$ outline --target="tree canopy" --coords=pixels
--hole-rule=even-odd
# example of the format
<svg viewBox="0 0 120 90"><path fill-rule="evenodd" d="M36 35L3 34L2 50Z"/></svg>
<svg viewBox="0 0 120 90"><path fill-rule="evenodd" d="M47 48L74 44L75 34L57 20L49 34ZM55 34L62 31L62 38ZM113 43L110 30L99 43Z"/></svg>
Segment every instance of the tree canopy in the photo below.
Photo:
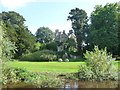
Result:
<svg viewBox="0 0 120 90"><path fill-rule="evenodd" d="M118 8L117 4L113 4L115 3L111 4L107 4L104 6L100 5L96 5L95 10L92 12L91 17L90 33L88 36L89 40L90 40L90 44L94 46L94 45L98 45L101 48L105 48L106 46L108 50L112 53L118 48L118 36L117 23L118 25L117 20Z"/></svg>
<svg viewBox="0 0 120 90"><path fill-rule="evenodd" d="M77 44L77 48L78 50L81 54L82 56L82 50L83 46L82 48L84 37L85 39L85 31L87 30L88 24L87 25L88 19L87 14L84 10L77 8L73 9L71 9L70 13L69 11L69 15L67 20L70 20L72 23L72 29L74 30L74 34L76 35Z"/></svg>
<svg viewBox="0 0 120 90"><path fill-rule="evenodd" d="M54 37L54 33L51 31L53 30L51 30L47 27L41 27L37 29L36 33L36 37L39 42L44 43L48 43L52 42L52 41Z"/></svg>
<svg viewBox="0 0 120 90"><path fill-rule="evenodd" d="M4 12L0 13L0 15L1 15L4 26L3 29L5 32L5 33L10 40L12 42L16 44L14 45L18 48L17 49L15 56L16 57L20 56L25 53L32 51L33 47L34 48L33 44L35 43L35 38L32 34L24 24L25 18L24 20L23 16L18 13L17 13L13 11L8 11L10 12Z"/></svg>
<svg viewBox="0 0 120 90"><path fill-rule="evenodd" d="M117 29L118 27L118 43L119 41L118 49L118 53L120 56L120 4L118 4L118 16L117 21L118 25Z"/></svg>

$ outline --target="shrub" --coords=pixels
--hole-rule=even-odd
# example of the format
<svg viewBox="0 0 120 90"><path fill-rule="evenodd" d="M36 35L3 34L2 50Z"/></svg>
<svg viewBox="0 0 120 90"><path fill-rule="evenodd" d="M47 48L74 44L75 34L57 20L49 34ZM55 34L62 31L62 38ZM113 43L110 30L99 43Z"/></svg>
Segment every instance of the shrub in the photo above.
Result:
<svg viewBox="0 0 120 90"><path fill-rule="evenodd" d="M62 62L63 61L61 57L60 59L59 57L58 62Z"/></svg>
<svg viewBox="0 0 120 90"><path fill-rule="evenodd" d="M63 83L59 78L51 77L50 77L43 75L40 74L38 75L34 78L32 80L32 84L38 88L57 88L63 85Z"/></svg>
<svg viewBox="0 0 120 90"><path fill-rule="evenodd" d="M36 42L34 46L35 50L36 51L41 50L45 48L45 44L38 42Z"/></svg>
<svg viewBox="0 0 120 90"><path fill-rule="evenodd" d="M44 87L52 88L59 87L63 85L63 82L58 78L53 77L49 77L49 74L48 76L46 75L42 75L37 73L33 73L26 70L27 69L15 68L9 68L4 70L4 75L2 79L2 83L5 84L10 83L23 82L36 86L38 88L46 88Z"/></svg>
<svg viewBox="0 0 120 90"><path fill-rule="evenodd" d="M91 79L101 80L99 81L103 80L107 80L109 79L114 80L118 79L117 76L118 78L117 72L117 68L116 70L113 64L113 63L115 60L116 59L112 58L112 55L107 53L106 48L104 49L99 50L98 46L97 45L94 49L94 51L86 51L86 53L84 55L86 59L86 65L88 66L80 66L83 68L80 68L79 73L81 75L79 75L81 79L84 78L89 79L93 78Z"/></svg>
<svg viewBox="0 0 120 90"><path fill-rule="evenodd" d="M66 59L63 61L68 62L69 62L69 59Z"/></svg>
<svg viewBox="0 0 120 90"><path fill-rule="evenodd" d="M39 51L26 55L23 56L19 59L24 61L26 60L27 61L53 61L57 60L57 56L55 52L54 51L46 50L41 50L43 51Z"/></svg>
<svg viewBox="0 0 120 90"><path fill-rule="evenodd" d="M68 75L68 72L65 76L65 79L72 80L78 80L78 73L69 73Z"/></svg>
<svg viewBox="0 0 120 90"><path fill-rule="evenodd" d="M80 65L79 70L79 74L78 75L79 79L84 80L95 80L96 78L93 72L90 67L89 67L85 65Z"/></svg>
<svg viewBox="0 0 120 90"><path fill-rule="evenodd" d="M3 71L3 75L2 78L3 76L2 81L3 84L15 82L22 81L28 81L26 80L30 79L31 75L27 70L19 68L7 68Z"/></svg>
<svg viewBox="0 0 120 90"><path fill-rule="evenodd" d="M56 42L52 42L47 44L46 43L46 48L49 50L57 51L57 43Z"/></svg>
<svg viewBox="0 0 120 90"><path fill-rule="evenodd" d="M18 80L19 78L19 81L30 82L32 78L35 78L37 76L33 73L29 72L25 69L18 68L14 68L14 71L17 77Z"/></svg>
<svg viewBox="0 0 120 90"><path fill-rule="evenodd" d="M58 59L59 58L63 58L63 56L65 53L65 51L61 51L57 52Z"/></svg>
<svg viewBox="0 0 120 90"><path fill-rule="evenodd" d="M3 70L2 73L2 84L5 84L11 82L17 82L18 81L16 77L16 74L15 74L13 69L11 68L7 68Z"/></svg>
<svg viewBox="0 0 120 90"><path fill-rule="evenodd" d="M8 37L7 39L7 35L3 33L6 33L2 31L2 27L5 25L1 25L0 28L0 71L1 69L0 78L0 83L5 84L9 81L8 80L7 77L8 79L7 74L8 74L7 70L10 68L9 65L7 65L13 56L13 53L14 55L16 50L17 50L15 46L16 45L12 43L9 39ZM11 71L9 69L10 74L11 72L11 77L8 75L10 78L9 80L12 81L16 81L14 77L16 75Z"/></svg>
<svg viewBox="0 0 120 90"><path fill-rule="evenodd" d="M33 86L34 85L38 88L57 88L63 85L63 82L58 78L53 78L42 75L39 75L35 78L34 78L32 82L33 82Z"/></svg>

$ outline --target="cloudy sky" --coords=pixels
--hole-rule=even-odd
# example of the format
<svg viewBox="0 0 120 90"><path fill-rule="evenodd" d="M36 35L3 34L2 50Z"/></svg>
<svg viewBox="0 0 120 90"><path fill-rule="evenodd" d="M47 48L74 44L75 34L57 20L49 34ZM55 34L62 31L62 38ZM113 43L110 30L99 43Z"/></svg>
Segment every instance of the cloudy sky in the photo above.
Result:
<svg viewBox="0 0 120 90"><path fill-rule="evenodd" d="M26 19L25 24L27 27L28 25L29 30L34 34L38 28L43 26L48 27L53 31L56 29L57 29L61 30L59 31L66 30L67 33L71 28L71 24L70 21L67 21L67 17L69 14L70 10L75 8L77 7L86 11L89 17L90 15L90 14L94 9L95 5L105 5L107 3L112 3L120 1L118 0L0 0L0 11L15 11L19 13Z"/></svg>

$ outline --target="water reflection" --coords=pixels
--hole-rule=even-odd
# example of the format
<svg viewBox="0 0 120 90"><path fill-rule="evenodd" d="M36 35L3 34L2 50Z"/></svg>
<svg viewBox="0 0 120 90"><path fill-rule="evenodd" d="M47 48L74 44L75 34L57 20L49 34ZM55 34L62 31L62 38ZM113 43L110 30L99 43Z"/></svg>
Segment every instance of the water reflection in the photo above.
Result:
<svg viewBox="0 0 120 90"><path fill-rule="evenodd" d="M120 90L120 87L118 88L118 82L116 81L111 81L97 82L93 81L95 82L89 81L84 81L70 80L66 80L63 86L64 87L58 88L54 88L54 90L80 90L78 89L82 90L79 88L117 88L117 89L114 90ZM9 85L3 89L1 90L19 90L17 89L22 90L27 90L31 89L33 90L37 90L38 89L33 86L29 84L23 83L19 83L17 84L13 84ZM40 90L44 90L48 88L46 88L42 89L44 88L40 89ZM33 89L31 88L35 88Z"/></svg>
<svg viewBox="0 0 120 90"><path fill-rule="evenodd" d="M65 83L64 88L118 88L118 81L107 81L101 82L97 82L93 81L95 82L89 81L79 81L71 80L67 81L66 79Z"/></svg>

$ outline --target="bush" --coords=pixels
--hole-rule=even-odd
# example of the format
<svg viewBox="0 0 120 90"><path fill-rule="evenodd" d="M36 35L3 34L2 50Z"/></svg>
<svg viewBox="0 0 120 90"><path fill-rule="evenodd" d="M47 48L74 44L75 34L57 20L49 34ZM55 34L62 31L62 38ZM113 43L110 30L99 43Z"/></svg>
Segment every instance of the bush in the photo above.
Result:
<svg viewBox="0 0 120 90"><path fill-rule="evenodd" d="M46 43L46 47L48 50L57 51L57 43L56 42L52 42L47 44Z"/></svg>
<svg viewBox="0 0 120 90"><path fill-rule="evenodd" d="M69 59L66 59L63 61L68 62L69 62Z"/></svg>
<svg viewBox="0 0 120 90"><path fill-rule="evenodd" d="M8 68L4 70L3 73L4 73L2 77L3 77L2 80L3 85L4 84L9 83L20 82L21 81L26 82L31 80L34 76L35 75L31 73L24 69L18 68Z"/></svg>
<svg viewBox="0 0 120 90"><path fill-rule="evenodd" d="M78 75L79 79L84 80L95 80L96 78L93 72L90 67L89 67L85 65L80 65L79 70L79 74Z"/></svg>
<svg viewBox="0 0 120 90"><path fill-rule="evenodd" d="M63 56L65 53L65 51L61 51L57 52L58 59L59 58L63 58Z"/></svg>
<svg viewBox="0 0 120 90"><path fill-rule="evenodd" d="M13 53L14 55L16 50L17 50L15 46L16 45L12 43L9 39L9 37L8 39L6 34L3 33L5 33L4 30L2 32L2 27L4 26L2 22L2 25L0 27L0 68L1 72L0 75L1 73L0 78L0 83L5 84L9 81L8 80L7 73L8 74L7 70L10 68L8 64L9 63L9 59L10 61L13 56ZM9 80L12 81L16 81L15 76L15 74L11 71L9 69L9 71L11 74L11 76L8 75L10 78Z"/></svg>
<svg viewBox="0 0 120 90"><path fill-rule="evenodd" d="M3 74L2 78L3 76L2 81L3 84L7 84L8 83L9 84L10 83L23 82L34 85L37 87L41 88L42 86L42 88L45 87L60 87L62 84L61 80L59 78L49 77L48 76L35 73L30 72L25 69L17 68L9 68L4 70L4 76Z"/></svg>
<svg viewBox="0 0 120 90"><path fill-rule="evenodd" d="M57 88L62 86L63 84L63 82L58 78L54 78L53 76L53 78L45 76L46 75L38 75L35 79L34 77L32 81L33 85L34 85L38 88Z"/></svg>
<svg viewBox="0 0 120 90"><path fill-rule="evenodd" d="M23 82L36 86L38 88L46 88L44 87L52 88L59 87L63 85L63 83L59 78L51 77L48 76L35 73L29 72L25 69L17 68L7 68L9 69L5 69L4 73L5 73L3 77L2 82L4 84L14 83L19 82Z"/></svg>
<svg viewBox="0 0 120 90"><path fill-rule="evenodd" d="M118 78L117 72L118 73L116 68L114 67L113 62L115 61L114 57L113 59L111 54L107 54L106 48L101 50L98 50L100 49L96 46L94 49L94 51L86 51L86 53L84 55L86 59L86 65L88 66L82 66L79 71L79 75L81 79L93 79L101 81L102 80L106 80L110 79L113 80L117 80Z"/></svg>
<svg viewBox="0 0 120 90"><path fill-rule="evenodd" d="M43 49L45 48L45 44L38 42L36 42L34 46L34 51L44 50Z"/></svg>
<svg viewBox="0 0 120 90"><path fill-rule="evenodd" d="M78 73L69 73L68 75L68 72L65 76L65 79L70 80L78 80Z"/></svg>
<svg viewBox="0 0 120 90"><path fill-rule="evenodd" d="M57 56L55 52L54 51L46 50L41 50L43 51L39 51L26 55L22 56L20 59L20 60L27 61L53 61L57 60Z"/></svg>
<svg viewBox="0 0 120 90"><path fill-rule="evenodd" d="M60 59L59 57L58 62L62 62L63 61L61 57Z"/></svg>
<svg viewBox="0 0 120 90"><path fill-rule="evenodd" d="M16 76L15 72L14 72L13 68L7 68L3 70L2 73L2 84L6 84L10 82L15 82L19 81Z"/></svg>
<svg viewBox="0 0 120 90"><path fill-rule="evenodd" d="M19 81L30 82L32 78L35 78L37 76L33 73L28 72L26 69L16 68L14 68L14 71L17 77L18 80L19 78Z"/></svg>

